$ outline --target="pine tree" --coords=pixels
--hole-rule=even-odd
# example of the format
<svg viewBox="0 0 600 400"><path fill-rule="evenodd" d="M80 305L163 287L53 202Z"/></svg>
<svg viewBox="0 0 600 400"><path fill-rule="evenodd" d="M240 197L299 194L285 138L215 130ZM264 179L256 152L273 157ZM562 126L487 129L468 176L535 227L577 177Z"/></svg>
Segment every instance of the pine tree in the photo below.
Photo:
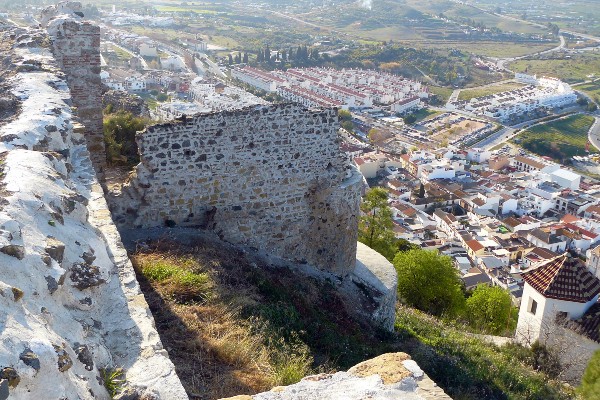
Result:
<svg viewBox="0 0 600 400"><path fill-rule="evenodd" d="M271 52L269 46L267 45L265 49L264 54L265 61L270 62L271 58Z"/></svg>
<svg viewBox="0 0 600 400"><path fill-rule="evenodd" d="M248 64L248 54L245 52L243 56L243 62L244 64Z"/></svg>
<svg viewBox="0 0 600 400"><path fill-rule="evenodd" d="M257 55L257 62L259 62L259 63L264 61L264 54L262 50L259 50L259 51Z"/></svg>
<svg viewBox="0 0 600 400"><path fill-rule="evenodd" d="M232 65L233 63L233 58L231 54L229 54L228 57L228 65Z"/></svg>

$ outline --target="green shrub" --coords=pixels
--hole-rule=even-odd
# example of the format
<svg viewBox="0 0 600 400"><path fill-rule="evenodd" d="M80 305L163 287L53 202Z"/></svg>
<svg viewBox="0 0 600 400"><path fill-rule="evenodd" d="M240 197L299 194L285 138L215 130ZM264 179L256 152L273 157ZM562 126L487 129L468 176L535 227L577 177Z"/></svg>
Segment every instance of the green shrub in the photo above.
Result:
<svg viewBox="0 0 600 400"><path fill-rule="evenodd" d="M164 261L159 261L154 263L150 263L143 266L142 271L143 274L148 280L160 282L165 280L171 277L179 272L179 268L176 266Z"/></svg>
<svg viewBox="0 0 600 400"><path fill-rule="evenodd" d="M590 360L586 369L583 376L581 385L579 389L579 392L584 399L589 400L600 400L600 350L597 350L594 354Z"/></svg>
<svg viewBox="0 0 600 400"><path fill-rule="evenodd" d="M113 398L121 392L126 382L124 378L124 372L122 368L114 368L108 367L100 369L101 378L105 387L111 398Z"/></svg>
<svg viewBox="0 0 600 400"><path fill-rule="evenodd" d="M136 117L130 112L119 111L119 112L105 116L103 127L103 132L107 158L107 162L110 164L124 163L132 165L139 163L139 158L137 144L135 140L136 133L144 129L147 121L142 118Z"/></svg>
<svg viewBox="0 0 600 400"><path fill-rule="evenodd" d="M500 347L463 333L464 328L440 321L419 311L403 307L399 307L397 315L395 330L405 341L411 343L411 347L408 351L412 357L427 374L454 399L476 400L483 399L562 400L572 399L574 395L558 382L552 380L544 373L534 371L522 361L530 357L526 349L515 345Z"/></svg>

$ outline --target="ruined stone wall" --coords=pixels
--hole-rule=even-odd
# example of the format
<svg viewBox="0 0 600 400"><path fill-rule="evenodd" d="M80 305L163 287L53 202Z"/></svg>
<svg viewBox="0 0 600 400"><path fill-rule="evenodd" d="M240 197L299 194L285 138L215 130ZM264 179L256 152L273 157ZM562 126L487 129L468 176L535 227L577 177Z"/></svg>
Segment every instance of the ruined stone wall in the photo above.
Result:
<svg viewBox="0 0 600 400"><path fill-rule="evenodd" d="M162 345L147 304L136 280L134 271L114 225L91 161L82 127L73 114L69 89L48 48L48 37L42 29L0 28L3 62L1 68L11 72L1 83L1 97L11 99L2 103L11 109L0 115L0 399L111 399L102 382L102 369L123 367L127 395L121 398L140 398L160 400L182 400L188 398Z"/></svg>
<svg viewBox="0 0 600 400"><path fill-rule="evenodd" d="M213 231L228 242L249 246L300 264L305 263L339 275L346 275L354 269L355 261L361 180L349 173L339 148L338 130L339 124L336 110L309 110L295 104L280 104L202 115L150 127L138 135L141 162L136 171L136 176L116 199L113 213L118 224L137 227L163 226L165 222L180 225L196 226Z"/></svg>
<svg viewBox="0 0 600 400"><path fill-rule="evenodd" d="M66 80L70 90L73 104L76 108L75 113L85 127L85 136L95 170L101 175L106 165L106 158L103 137L102 98L102 85L100 75L100 27L80 19L77 10L81 7L79 3L70 2L68 3L61 3L62 7L50 8L43 13L42 20L46 27L50 37L52 51L59 66L66 76ZM71 12L71 14L61 14Z"/></svg>

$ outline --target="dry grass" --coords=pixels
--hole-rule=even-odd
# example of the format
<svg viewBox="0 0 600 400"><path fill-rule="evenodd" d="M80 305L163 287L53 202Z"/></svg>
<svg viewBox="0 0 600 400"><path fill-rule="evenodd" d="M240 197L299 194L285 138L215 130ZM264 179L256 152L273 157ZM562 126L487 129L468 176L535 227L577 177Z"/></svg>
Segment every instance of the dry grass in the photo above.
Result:
<svg viewBox="0 0 600 400"><path fill-rule="evenodd" d="M320 307L325 299L319 299L323 291L315 283L298 283L298 277L289 270L271 270L248 263L241 253L234 253L206 244L193 248L188 248L162 243L149 252L133 254L132 259L143 291L153 313L162 340L190 397L194 399L212 399L242 394L252 394L268 390L274 386L295 383L308 374L332 369L332 358L341 359L337 353L307 345L307 336L313 336L312 332L305 332L306 325L320 329L333 328L322 324L313 324L309 321L317 314L310 304ZM343 310L337 310L338 318L351 325ZM336 329L332 329L328 336L337 339ZM360 328L357 324L351 326L357 335ZM290 295L285 288L298 292ZM334 307L340 304L337 300L331 303Z"/></svg>

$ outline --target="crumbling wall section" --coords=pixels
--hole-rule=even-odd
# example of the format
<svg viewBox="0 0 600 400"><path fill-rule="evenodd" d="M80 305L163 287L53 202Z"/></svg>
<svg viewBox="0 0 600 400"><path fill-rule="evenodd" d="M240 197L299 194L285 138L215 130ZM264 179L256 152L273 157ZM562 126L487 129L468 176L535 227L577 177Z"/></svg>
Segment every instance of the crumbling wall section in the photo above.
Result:
<svg viewBox="0 0 600 400"><path fill-rule="evenodd" d="M0 30L0 41L4 44L3 67L16 72L2 86L17 101L16 111L0 122L0 399L110 399L109 394L103 384L101 369L123 367L127 398L166 399L183 399L187 397L156 331L153 319L111 218L87 150L83 126L77 123L72 111L69 89L48 48L48 37L43 31L16 28L6 31Z"/></svg>
<svg viewBox="0 0 600 400"><path fill-rule="evenodd" d="M248 246L299 264L308 264L343 277L354 269L361 182L350 173L339 149L337 109L309 110L297 104L277 104L196 116L149 127L138 135L141 162L130 182L114 200L113 214L118 224L129 227L145 227L171 225L197 226L216 233L223 239L235 244Z"/></svg>
<svg viewBox="0 0 600 400"><path fill-rule="evenodd" d="M77 2L64 2L43 12L42 21L48 32L51 42L52 52L59 66L66 76L66 80L70 90L73 104L76 108L75 113L85 127L85 136L94 167L100 178L106 166L106 157L103 136L102 96L102 84L100 76L100 26L81 20L81 4Z"/></svg>

